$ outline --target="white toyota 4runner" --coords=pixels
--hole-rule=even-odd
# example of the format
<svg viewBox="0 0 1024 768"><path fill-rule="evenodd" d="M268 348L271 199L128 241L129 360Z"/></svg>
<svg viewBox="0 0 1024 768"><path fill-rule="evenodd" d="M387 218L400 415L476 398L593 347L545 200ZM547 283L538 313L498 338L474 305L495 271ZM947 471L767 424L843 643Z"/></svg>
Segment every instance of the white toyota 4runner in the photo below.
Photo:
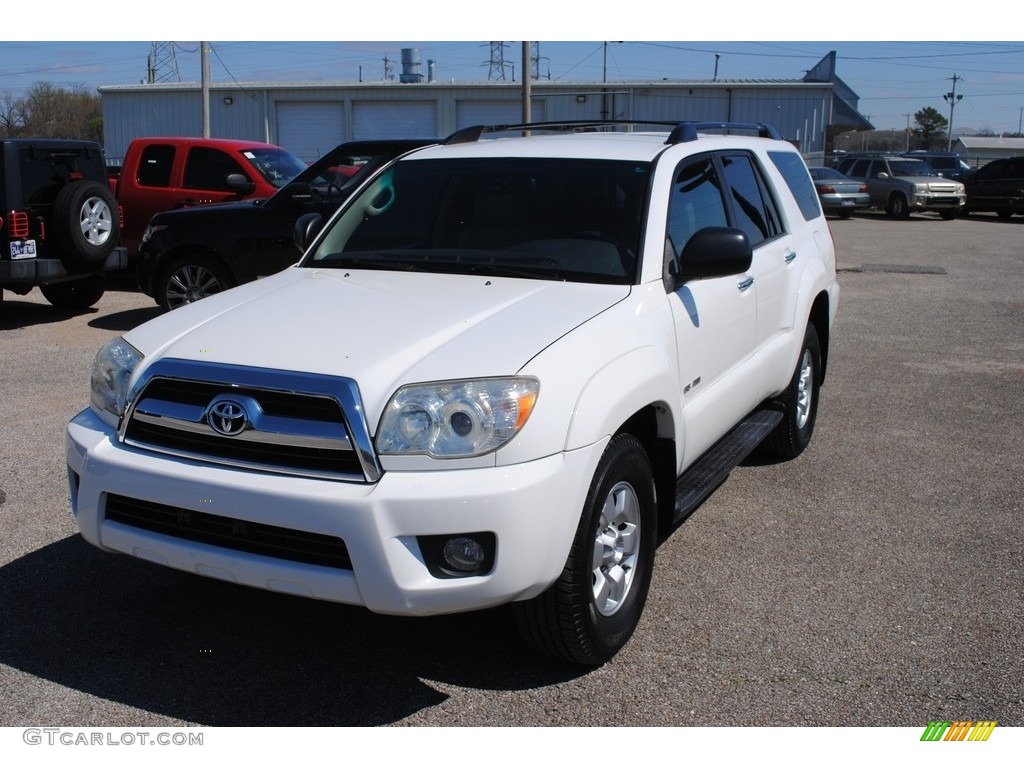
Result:
<svg viewBox="0 0 1024 768"><path fill-rule="evenodd" d="M67 457L72 510L83 537L100 548L239 584L407 615L451 613L510 603L525 641L540 651L577 663L601 664L631 637L646 601L657 545L757 446L785 459L797 456L811 439L838 297L833 242L802 157L767 126L683 124L656 132L609 130L547 134L536 124L523 136L484 139L478 127L404 155L365 182L324 226L313 213L295 226L305 257L284 272L177 309L116 338L98 352L91 378L92 404L67 426Z"/></svg>

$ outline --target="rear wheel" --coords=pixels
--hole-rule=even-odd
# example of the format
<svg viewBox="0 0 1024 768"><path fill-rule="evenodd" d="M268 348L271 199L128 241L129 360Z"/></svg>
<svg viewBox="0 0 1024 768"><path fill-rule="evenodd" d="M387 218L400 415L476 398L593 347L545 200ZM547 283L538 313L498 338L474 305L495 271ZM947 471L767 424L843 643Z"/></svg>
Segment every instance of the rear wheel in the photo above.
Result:
<svg viewBox="0 0 1024 768"><path fill-rule="evenodd" d="M232 287L228 271L218 262L205 256L192 256L176 259L162 271L156 285L155 293L158 303L166 309L173 309L188 303L192 303L213 294L218 293Z"/></svg>
<svg viewBox="0 0 1024 768"><path fill-rule="evenodd" d="M41 285L40 291L50 304L59 309L72 310L86 309L94 305L104 295L106 282L102 275L90 275L83 278L64 282Z"/></svg>
<svg viewBox="0 0 1024 768"><path fill-rule="evenodd" d="M790 383L779 400L783 411L783 419L775 429L765 440L763 447L769 454L784 459L792 459L799 455L809 443L815 426L818 401L818 383L820 379L820 343L814 326L808 324L795 371Z"/></svg>
<svg viewBox="0 0 1024 768"><path fill-rule="evenodd" d="M654 484L651 463L641 443L631 435L621 434L611 440L597 467L569 555L559 580L533 600L512 604L516 623L524 641L540 652L578 664L600 665L612 658L631 637L639 621L649 589L657 538L657 519Z"/></svg>
<svg viewBox="0 0 1024 768"><path fill-rule="evenodd" d="M1001 209L996 211L997 217L1001 219L1009 219L1013 214L1012 210L1008 209Z"/></svg>

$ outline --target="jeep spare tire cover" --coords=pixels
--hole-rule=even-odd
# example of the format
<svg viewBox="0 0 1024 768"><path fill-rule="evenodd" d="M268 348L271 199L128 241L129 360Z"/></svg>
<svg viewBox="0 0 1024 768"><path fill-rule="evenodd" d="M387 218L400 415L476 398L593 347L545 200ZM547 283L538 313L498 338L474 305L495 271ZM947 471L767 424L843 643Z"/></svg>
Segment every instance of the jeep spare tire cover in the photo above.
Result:
<svg viewBox="0 0 1024 768"><path fill-rule="evenodd" d="M120 234L120 219L116 201L109 187L102 183L86 180L80 180L67 185L59 191L54 201L53 214L49 224L52 237L63 255L76 262L90 264L103 262L117 244Z"/></svg>

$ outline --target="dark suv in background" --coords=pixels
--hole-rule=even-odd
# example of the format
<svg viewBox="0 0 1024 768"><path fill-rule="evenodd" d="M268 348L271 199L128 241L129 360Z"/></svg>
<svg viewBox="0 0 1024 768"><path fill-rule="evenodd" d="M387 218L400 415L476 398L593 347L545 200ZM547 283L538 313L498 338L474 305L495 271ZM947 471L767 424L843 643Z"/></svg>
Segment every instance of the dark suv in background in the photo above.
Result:
<svg viewBox="0 0 1024 768"><path fill-rule="evenodd" d="M84 309L98 301L106 289L103 273L123 269L127 263L126 250L117 246L120 230L120 214L107 180L106 165L101 147L95 142L69 140L5 139L0 142L0 172L3 178L0 195L0 298L4 289L23 296L37 286L52 305L66 309Z"/></svg>
<svg viewBox="0 0 1024 768"><path fill-rule="evenodd" d="M926 161L941 177L964 182L974 171L957 153L949 152L938 152L919 150L904 153L904 157Z"/></svg>
<svg viewBox="0 0 1024 768"><path fill-rule="evenodd" d="M994 160L981 168L966 182L968 201L966 213L981 212L994 212L1001 218L1010 218L1014 213L1024 215L1024 156Z"/></svg>

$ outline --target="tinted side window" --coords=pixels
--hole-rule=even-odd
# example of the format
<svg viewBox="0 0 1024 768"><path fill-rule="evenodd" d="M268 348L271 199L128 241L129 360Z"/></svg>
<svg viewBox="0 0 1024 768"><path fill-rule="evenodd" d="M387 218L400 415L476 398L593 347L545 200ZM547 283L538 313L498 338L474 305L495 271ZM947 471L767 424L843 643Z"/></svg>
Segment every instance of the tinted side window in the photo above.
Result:
<svg viewBox="0 0 1024 768"><path fill-rule="evenodd" d="M848 173L850 176L862 178L867 177L870 161L862 159L857 161L853 164L852 168Z"/></svg>
<svg viewBox="0 0 1024 768"><path fill-rule="evenodd" d="M750 156L746 154L723 155L722 160L737 226L746 233L753 249L761 243L782 233L781 223L776 206Z"/></svg>
<svg viewBox="0 0 1024 768"><path fill-rule="evenodd" d="M709 156L688 163L680 168L673 184L669 205L667 231L666 236L677 260L688 241L697 231L706 227L723 227L728 225L722 190L714 164Z"/></svg>
<svg viewBox="0 0 1024 768"><path fill-rule="evenodd" d="M139 184L143 186L164 187L169 186L175 151L174 146L164 145L150 145L144 149L141 155L136 177Z"/></svg>
<svg viewBox="0 0 1024 768"><path fill-rule="evenodd" d="M231 174L241 174L248 177L241 165L226 153L216 149L201 147L195 147L190 150L186 160L183 183L188 188L228 191L232 189L227 185L227 176Z"/></svg>
<svg viewBox="0 0 1024 768"><path fill-rule="evenodd" d="M797 203L804 218L809 221L821 215L819 199L802 159L798 154L792 152L770 151L768 155L785 180L788 187Z"/></svg>

